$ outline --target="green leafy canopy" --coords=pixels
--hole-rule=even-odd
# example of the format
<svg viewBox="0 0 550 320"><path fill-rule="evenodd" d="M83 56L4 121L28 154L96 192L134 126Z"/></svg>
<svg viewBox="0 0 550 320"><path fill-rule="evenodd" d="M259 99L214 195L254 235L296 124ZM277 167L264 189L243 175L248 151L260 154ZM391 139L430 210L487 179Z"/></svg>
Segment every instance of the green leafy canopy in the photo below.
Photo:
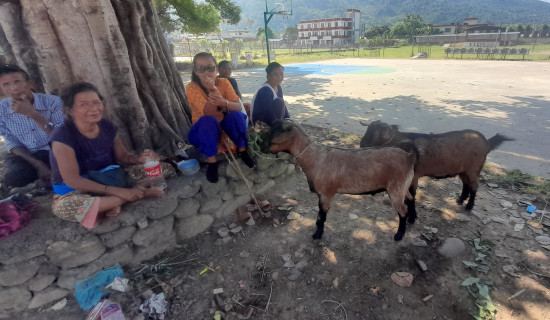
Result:
<svg viewBox="0 0 550 320"><path fill-rule="evenodd" d="M202 1L186 0L154 0L161 26L165 32L182 31L189 32L195 34L214 32L218 29L221 19L225 19L230 24L237 24L240 20L241 8L229 0L206 0Z"/></svg>

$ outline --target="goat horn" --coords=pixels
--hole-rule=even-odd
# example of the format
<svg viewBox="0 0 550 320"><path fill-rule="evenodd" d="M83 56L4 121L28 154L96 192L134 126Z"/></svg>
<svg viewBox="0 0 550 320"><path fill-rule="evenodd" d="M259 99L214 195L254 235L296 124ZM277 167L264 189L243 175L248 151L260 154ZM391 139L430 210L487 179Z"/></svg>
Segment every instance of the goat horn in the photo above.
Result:
<svg viewBox="0 0 550 320"><path fill-rule="evenodd" d="M362 120L359 121L361 125L365 126L369 126L370 125L366 122Z"/></svg>

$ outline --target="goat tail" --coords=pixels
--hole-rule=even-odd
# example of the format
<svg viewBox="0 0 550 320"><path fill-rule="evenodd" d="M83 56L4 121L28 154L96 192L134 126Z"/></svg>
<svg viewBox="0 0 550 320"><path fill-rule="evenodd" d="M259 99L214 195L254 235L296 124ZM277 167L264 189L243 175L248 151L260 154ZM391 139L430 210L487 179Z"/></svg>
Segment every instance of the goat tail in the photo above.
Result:
<svg viewBox="0 0 550 320"><path fill-rule="evenodd" d="M489 139L488 138L488 143L490 150L491 151L492 151L498 148L503 142L508 141L513 141L516 139L512 138L511 138L501 134L497 134Z"/></svg>

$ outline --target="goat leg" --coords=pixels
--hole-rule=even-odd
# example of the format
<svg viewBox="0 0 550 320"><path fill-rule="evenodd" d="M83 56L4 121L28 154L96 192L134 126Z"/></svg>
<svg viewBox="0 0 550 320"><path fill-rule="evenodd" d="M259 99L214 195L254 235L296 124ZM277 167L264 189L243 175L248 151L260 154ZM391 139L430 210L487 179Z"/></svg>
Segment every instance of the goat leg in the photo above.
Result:
<svg viewBox="0 0 550 320"><path fill-rule="evenodd" d="M472 210L474 206L476 194L476 191L472 190L471 189L469 199L467 204L465 208L467 210Z"/></svg>
<svg viewBox="0 0 550 320"><path fill-rule="evenodd" d="M321 239L323 235L324 229L324 224L326 220L326 217L328 209L326 211L325 209L322 202L322 196L319 196L319 211L316 223L317 229L315 233L312 236L313 239Z"/></svg>
<svg viewBox="0 0 550 320"><path fill-rule="evenodd" d="M407 206L407 220L410 224L414 224L416 220L417 216L415 205L416 188L415 187L411 185L412 186L408 189L412 197L412 199L405 198L405 203Z"/></svg>
<svg viewBox="0 0 550 320"><path fill-rule="evenodd" d="M406 231L406 217L401 217L401 215L399 215L399 225L397 233L394 236L394 240L396 241L401 241Z"/></svg>
<svg viewBox="0 0 550 320"><path fill-rule="evenodd" d="M458 205L462 205L465 199L466 200L470 194L470 187L465 183L463 183L463 186L461 195L457 198L456 202Z"/></svg>

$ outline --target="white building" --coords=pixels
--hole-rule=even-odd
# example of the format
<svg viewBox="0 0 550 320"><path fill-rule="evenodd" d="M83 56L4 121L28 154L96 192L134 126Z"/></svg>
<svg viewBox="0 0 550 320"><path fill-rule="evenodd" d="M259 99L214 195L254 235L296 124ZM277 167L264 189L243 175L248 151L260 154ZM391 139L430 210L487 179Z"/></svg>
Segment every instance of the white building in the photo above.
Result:
<svg viewBox="0 0 550 320"><path fill-rule="evenodd" d="M298 42L303 45L307 44L318 45L343 44L352 44L359 39L360 33L360 10L354 9L348 9L345 14L346 17L339 17L323 19L301 20L297 27L298 29Z"/></svg>

